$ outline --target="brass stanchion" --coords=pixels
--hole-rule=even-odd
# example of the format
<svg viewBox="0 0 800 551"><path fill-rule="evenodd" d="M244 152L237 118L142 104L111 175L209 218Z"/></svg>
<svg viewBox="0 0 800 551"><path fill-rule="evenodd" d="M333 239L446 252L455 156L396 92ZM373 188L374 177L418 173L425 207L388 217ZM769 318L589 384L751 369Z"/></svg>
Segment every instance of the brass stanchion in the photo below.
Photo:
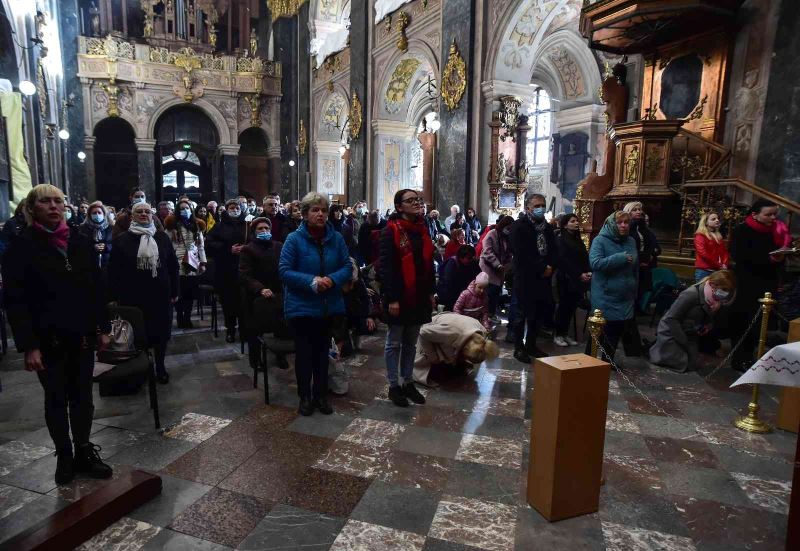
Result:
<svg viewBox="0 0 800 551"><path fill-rule="evenodd" d="M591 349L592 357L598 358L599 349L598 344L601 340L603 335L603 329L606 322L600 309L595 309L591 317L588 318L589 326L589 331L592 338Z"/></svg>
<svg viewBox="0 0 800 551"><path fill-rule="evenodd" d="M737 419L734 424L738 428L745 431L753 433L767 433L772 431L772 427L768 424L758 418L758 412L760 408L758 404L759 396L759 384L753 384L751 400L748 406L748 414ZM768 292L758 301L761 303L762 315L758 348L758 358L762 357L766 350L766 344L768 324L771 311L777 301L772 298L772 294Z"/></svg>

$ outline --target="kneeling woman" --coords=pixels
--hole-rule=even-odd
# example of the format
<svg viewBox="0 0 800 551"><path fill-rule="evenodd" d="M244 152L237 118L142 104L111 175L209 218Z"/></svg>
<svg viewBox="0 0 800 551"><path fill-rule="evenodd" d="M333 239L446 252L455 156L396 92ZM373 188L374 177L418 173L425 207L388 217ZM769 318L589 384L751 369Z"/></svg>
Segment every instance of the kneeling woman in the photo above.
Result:
<svg viewBox="0 0 800 551"><path fill-rule="evenodd" d="M736 284L733 272L726 270L719 270L683 291L669 310L660 320L657 331L657 340L650 350L650 362L680 372L686 372L696 359L701 341L710 337L714 318L723 305L731 304L735 292Z"/></svg>
<svg viewBox="0 0 800 551"><path fill-rule="evenodd" d="M434 386L429 378L431 368L436 365L446 365L455 366L465 364L476 365L487 359L494 359L498 354L497 345L488 339L488 331L478 319L459 314L446 312L434 316L431 322L423 325L420 330L413 374L415 382L428 386Z"/></svg>

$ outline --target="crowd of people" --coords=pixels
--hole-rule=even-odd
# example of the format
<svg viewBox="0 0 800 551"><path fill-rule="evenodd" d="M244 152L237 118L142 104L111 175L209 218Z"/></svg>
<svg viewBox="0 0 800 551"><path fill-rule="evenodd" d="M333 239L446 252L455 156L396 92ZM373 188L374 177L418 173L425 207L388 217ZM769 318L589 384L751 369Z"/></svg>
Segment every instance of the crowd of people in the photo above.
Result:
<svg viewBox="0 0 800 551"><path fill-rule="evenodd" d="M380 321L386 324L385 359L389 399L399 407L426 403L416 384L436 385L432 370L478 364L494 356L501 311L509 321L505 339L514 345L514 357L524 364L547 354L537 345L544 334L558 347L578 346L578 335L568 336L578 309L600 308L606 320L602 348L612 358L621 339L627 356L649 354L651 362L680 371L688 369L697 351L715 352L723 335L742 342L733 361L739 370L752 359L756 334L746 331L764 291L776 292L784 248L792 241L787 226L777 219L777 205L758 200L727 242L720 233L720 214L704 213L695 236L696 282L683 291L660 322L655 343L643 343L635 320L650 290L661 249L640 201L610 214L588 249L576 214L548 215L544 195L531 194L518 218L503 216L484 227L473 209L453 205L444 223L415 189L398 190L388 217L358 201L352 208L330 203L326 196L312 191L300 200L282 203L279 193L269 193L260 204L245 196L199 205L187 197L151 205L143 189L133 189L127 206L118 211L98 201L71 206L56 186L36 185L4 227L0 240L5 305L17 348L25 354L26 369L37 372L45 393L45 417L59 457L55 480L61 485L79 471L106 478L111 472L89 440L92 415L91 383L95 348L109 345L108 303L141 309L159 383L169 384L165 358L173 327L192 329L191 312L202 284L211 285L222 306L226 342L247 341L252 369L261 369L258 338L266 333L295 341L295 367L301 415L334 412L329 397L329 358L345 356L357 348L359 336L374 333ZM726 328L714 325L724 307L728 313ZM290 367L286 357L277 356L278 367Z"/></svg>

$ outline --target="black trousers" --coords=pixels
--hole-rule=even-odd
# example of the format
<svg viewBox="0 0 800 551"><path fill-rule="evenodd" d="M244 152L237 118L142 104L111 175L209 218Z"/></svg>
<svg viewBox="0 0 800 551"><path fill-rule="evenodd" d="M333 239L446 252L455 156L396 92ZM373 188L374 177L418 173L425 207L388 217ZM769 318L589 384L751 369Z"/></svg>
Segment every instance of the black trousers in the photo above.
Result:
<svg viewBox="0 0 800 551"><path fill-rule="evenodd" d="M631 330L629 326L637 324L635 318L627 320L607 320L603 328L603 337L601 341L602 345L608 356L603 355L603 360L608 361L613 358L617 349L620 340L626 332ZM634 344L623 339L623 344L626 355L634 355L628 352L635 352L635 350L631 350ZM591 347L593 339L590 337L587 341L585 352L591 355ZM641 347L641 343L639 343L639 350ZM638 327L636 331L638 335Z"/></svg>
<svg viewBox="0 0 800 551"><path fill-rule="evenodd" d="M490 316L496 316L497 309L502 293L502 286L499 285L489 284L487 289L488 301L489 303L488 308Z"/></svg>
<svg viewBox="0 0 800 551"><path fill-rule="evenodd" d="M739 311L729 313L728 326L730 337L731 347L735 347L738 342L742 340L740 345L731 359L731 366L735 369L744 371L750 367L754 361L755 352L758 342L760 323L760 319L745 337L745 334L757 311L759 306L755 305L751 313Z"/></svg>
<svg viewBox="0 0 800 551"><path fill-rule="evenodd" d="M579 302L584 295L581 293L577 293L568 289L566 283L558 286L559 300L555 317L555 334L561 336L567 336L569 329L569 324L575 314Z"/></svg>
<svg viewBox="0 0 800 551"><path fill-rule="evenodd" d="M517 317L517 323L514 330L516 339L515 346L516 351L524 349L528 354L533 355L536 351L536 341L538 330L541 326L552 325L552 317L553 307L552 300L548 297L537 300L526 299L528 300L518 302ZM527 327L527 337L526 334L526 325Z"/></svg>
<svg viewBox="0 0 800 551"><path fill-rule="evenodd" d="M94 410L92 392L92 382L94 362L94 343L80 337L71 336L48 339L49 343L41 346L42 360L45 370L36 373L44 390L46 424L58 454L71 454L73 441L76 447L88 444ZM70 438L70 428L72 435L72 442Z"/></svg>
<svg viewBox="0 0 800 551"><path fill-rule="evenodd" d="M198 276L180 276L180 296L176 306L177 323L182 324L190 321L193 302L197 296L198 284Z"/></svg>
<svg viewBox="0 0 800 551"><path fill-rule="evenodd" d="M332 322L330 318L299 317L291 319L290 322L295 332L296 355L295 364L295 370L298 388L298 395L302 398L322 398L326 396L328 388L328 372Z"/></svg>
<svg viewBox="0 0 800 551"><path fill-rule="evenodd" d="M217 286L215 290L218 296L223 309L224 322L226 329L236 329L237 321L239 317L239 312L241 305L240 288L237 281L231 281L221 285Z"/></svg>

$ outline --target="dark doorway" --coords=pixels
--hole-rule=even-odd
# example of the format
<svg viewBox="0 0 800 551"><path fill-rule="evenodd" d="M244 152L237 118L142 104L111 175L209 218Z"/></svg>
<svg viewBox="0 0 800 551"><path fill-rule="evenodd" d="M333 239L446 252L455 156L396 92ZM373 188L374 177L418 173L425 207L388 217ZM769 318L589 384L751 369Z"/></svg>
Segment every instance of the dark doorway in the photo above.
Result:
<svg viewBox="0 0 800 551"><path fill-rule="evenodd" d="M240 148L238 157L239 167L238 173L240 194L254 197L259 204L270 189L270 183L268 179L268 169L267 150L268 144L264 130L257 127L252 127L242 132L239 137Z"/></svg>
<svg viewBox="0 0 800 551"><path fill-rule="evenodd" d="M216 128L208 116L198 108L191 106L179 106L166 111L156 123L155 136L157 140L156 153L156 191L157 199L174 201L179 197L185 195L197 203L204 203L214 198L213 183L213 168L218 159L216 151L219 140Z"/></svg>
<svg viewBox="0 0 800 551"><path fill-rule="evenodd" d="M130 189L138 184L138 165L134 131L127 121L118 117L104 119L96 125L94 135L96 139L94 152L95 162L95 177L97 198L105 204L119 208L127 206Z"/></svg>

